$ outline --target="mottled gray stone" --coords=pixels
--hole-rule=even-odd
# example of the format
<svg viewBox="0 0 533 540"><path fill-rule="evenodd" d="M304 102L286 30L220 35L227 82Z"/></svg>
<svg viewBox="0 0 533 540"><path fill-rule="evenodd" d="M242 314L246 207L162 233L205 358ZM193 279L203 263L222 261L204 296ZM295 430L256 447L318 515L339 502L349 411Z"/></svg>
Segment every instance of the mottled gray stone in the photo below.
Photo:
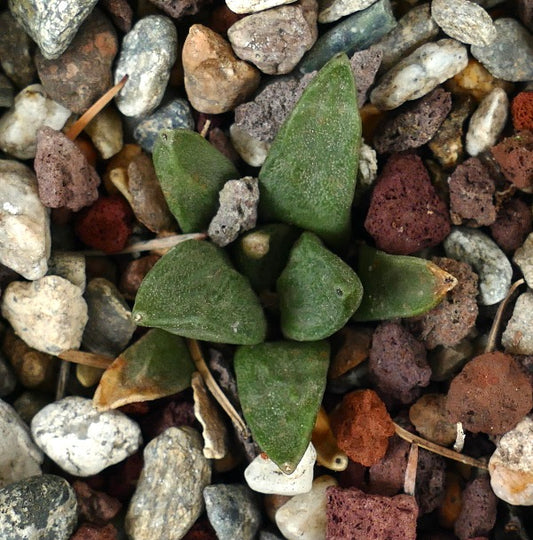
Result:
<svg viewBox="0 0 533 540"><path fill-rule="evenodd" d="M421 46L397 64L384 75L370 94L370 100L377 107L383 110L393 109L410 100L420 98L448 79L460 72L466 67L468 60L467 48L453 39L443 39L436 42L428 43Z"/></svg>
<svg viewBox="0 0 533 540"><path fill-rule="evenodd" d="M496 39L488 46L471 46L471 53L493 76L508 81L533 81L533 36L517 20L510 18L500 18L493 22L497 31Z"/></svg>
<svg viewBox="0 0 533 540"><path fill-rule="evenodd" d="M49 59L56 59L63 53L74 38L79 28L99 0L48 0L44 2L40 0L27 0L23 2L18 0L9 0L9 6L13 15L39 47L43 55Z"/></svg>
<svg viewBox="0 0 533 540"><path fill-rule="evenodd" d="M171 427L150 442L144 450L144 466L126 515L125 528L128 535L136 540L151 540L158 538L169 540L180 540L195 522L204 509L202 491L210 483L211 473L209 462L202 454L203 443L200 434L190 427Z"/></svg>
<svg viewBox="0 0 533 540"><path fill-rule="evenodd" d="M30 425L33 418L39 411L51 402L51 398L49 394L46 394L35 391L25 391L13 402L13 406L23 421L28 425Z"/></svg>
<svg viewBox="0 0 533 540"><path fill-rule="evenodd" d="M343 17L365 9L377 1L378 0L322 0L320 3L320 10L318 20L321 23L326 23L333 22Z"/></svg>
<svg viewBox="0 0 533 540"><path fill-rule="evenodd" d="M12 393L15 388L17 383L17 379L10 366L6 362L2 356L0 356L0 397L6 396Z"/></svg>
<svg viewBox="0 0 533 540"><path fill-rule="evenodd" d="M194 129L194 120L192 116L191 107L186 99L178 98L158 110L141 121L136 127L133 134L135 141L147 152L152 153L153 147L160 131L164 129Z"/></svg>
<svg viewBox="0 0 533 540"><path fill-rule="evenodd" d="M0 488L1 488L25 478L41 474L41 470L40 466L43 460L42 453L32 440L28 427L19 416L13 407L0 399Z"/></svg>
<svg viewBox="0 0 533 540"><path fill-rule="evenodd" d="M85 290L86 276L86 270L85 257L79 253L70 252L54 251L48 261L48 275L54 275L62 277L79 287L82 292Z"/></svg>
<svg viewBox="0 0 533 540"><path fill-rule="evenodd" d="M293 2L295 0L226 0L226 4L231 11L241 14L246 13L250 13L262 11L271 8Z"/></svg>
<svg viewBox="0 0 533 540"><path fill-rule="evenodd" d="M11 82L4 74L0 73L0 107L9 108L13 105L14 101L14 90L13 86Z"/></svg>
<svg viewBox="0 0 533 540"><path fill-rule="evenodd" d="M38 196L38 190L37 181L32 170L24 165L15 161L5 160L0 160L0 262L20 274L27 279L37 279L45 275L47 268L47 260L50 254L51 241L48 210L42 204Z"/></svg>
<svg viewBox="0 0 533 540"><path fill-rule="evenodd" d="M432 0L431 9L432 16L435 21L447 35L463 43L468 44L482 46L490 45L496 38L497 32L490 16L482 7L468 0Z"/></svg>
<svg viewBox="0 0 533 540"><path fill-rule="evenodd" d="M300 0L287 6L282 6L250 15L235 22L228 30L228 38L236 55L241 59L251 62L264 73L277 75L291 72L305 54L315 43L318 35L317 24L317 15L318 5L316 0Z"/></svg>
<svg viewBox="0 0 533 540"><path fill-rule="evenodd" d="M533 292L529 290L519 296L515 304L512 316L502 336L502 344L506 352L521 355L533 355Z"/></svg>
<svg viewBox="0 0 533 540"><path fill-rule="evenodd" d="M119 462L137 451L142 442L140 428L135 422L119 411L98 412L93 405L92 400L76 396L70 396L48 405L35 415L31 423L31 432L36 443L45 453L65 471L76 476L88 476L99 473L103 469Z"/></svg>
<svg viewBox="0 0 533 540"><path fill-rule="evenodd" d="M124 37L120 54L116 66L114 78L116 84L127 74L129 78L123 89L115 99L118 108L125 116L144 116L152 112L160 104L170 76L170 71L176 59L177 51L177 33L173 22L167 17L159 15L150 15L138 21L129 33Z"/></svg>
<svg viewBox="0 0 533 540"><path fill-rule="evenodd" d="M367 100L367 92L374 82L377 73L381 64L383 54L380 49L375 49L371 48L355 52L350 59L350 65L356 82L358 101L358 106L361 108Z"/></svg>
<svg viewBox="0 0 533 540"><path fill-rule="evenodd" d="M87 303L89 317L83 334L82 343L90 351L94 353L111 356L116 356L126 348L136 328L135 324L132 319L130 309L117 287L105 278L94 278L88 284L84 295Z"/></svg>
<svg viewBox="0 0 533 540"><path fill-rule="evenodd" d="M392 11L389 0L379 0L365 10L358 12L343 20L319 38L313 47L304 57L299 68L302 73L308 73L319 69L333 56L337 53L344 52L350 55L359 50L365 49L377 41L395 27L397 23Z"/></svg>
<svg viewBox="0 0 533 540"><path fill-rule="evenodd" d="M447 257L469 263L479 276L480 303L484 305L493 305L504 299L510 288L512 276L512 267L506 256L492 239L479 230L462 227L458 227L453 230L444 242L444 247Z"/></svg>
<svg viewBox="0 0 533 540"><path fill-rule="evenodd" d="M216 533L219 540L253 540L261 522L261 512L258 506L254 493L244 485L217 484L204 487L203 494L208 518Z"/></svg>
<svg viewBox="0 0 533 540"><path fill-rule="evenodd" d="M529 287L533 289L533 233L530 233L521 247L516 250L513 259L520 269Z"/></svg>

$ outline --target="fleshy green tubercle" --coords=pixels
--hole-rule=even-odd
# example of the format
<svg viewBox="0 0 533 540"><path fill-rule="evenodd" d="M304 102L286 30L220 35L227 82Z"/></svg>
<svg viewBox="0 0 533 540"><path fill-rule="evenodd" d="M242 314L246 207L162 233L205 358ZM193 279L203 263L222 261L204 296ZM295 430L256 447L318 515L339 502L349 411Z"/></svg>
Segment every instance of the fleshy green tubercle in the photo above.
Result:
<svg viewBox="0 0 533 540"><path fill-rule="evenodd" d="M356 87L348 58L343 54L335 57L326 64L309 84L292 112L281 127L273 143L259 175L261 196L260 203L260 213L265 221L282 221L316 233L330 246L339 247L346 245L350 235L351 221L350 217L356 182L361 134L361 123L358 109Z"/></svg>
<svg viewBox="0 0 533 540"><path fill-rule="evenodd" d="M355 272L341 259L326 248L318 237L314 233L304 232L291 250L288 263L277 281L277 290L279 295L281 316L281 328L285 337L299 341L311 341L326 338L344 326L359 306L363 293L361 282Z"/></svg>
<svg viewBox="0 0 533 540"><path fill-rule="evenodd" d="M214 245L203 241L189 240L176 246L160 259L145 277L138 291L133 311L134 320L140 325L161 328L169 332L182 336L201 340L233 344L255 344L264 341L266 333L266 320L260 304L247 279L234 269L223 251Z"/></svg>
<svg viewBox="0 0 533 540"><path fill-rule="evenodd" d="M234 364L240 400L244 415L255 440L272 461L278 465L283 472L289 474L295 469L308 446L326 385L326 380L329 363L330 347L326 341L318 341L310 343L300 343L288 341L280 341L238 348L234 358Z"/></svg>
<svg viewBox="0 0 533 540"><path fill-rule="evenodd" d="M227 180L241 178L240 174L230 161L198 133L184 129L161 131L154 147L153 154L154 167L164 195L170 210L177 220L182 232L189 233L206 230L218 207L218 195Z"/></svg>

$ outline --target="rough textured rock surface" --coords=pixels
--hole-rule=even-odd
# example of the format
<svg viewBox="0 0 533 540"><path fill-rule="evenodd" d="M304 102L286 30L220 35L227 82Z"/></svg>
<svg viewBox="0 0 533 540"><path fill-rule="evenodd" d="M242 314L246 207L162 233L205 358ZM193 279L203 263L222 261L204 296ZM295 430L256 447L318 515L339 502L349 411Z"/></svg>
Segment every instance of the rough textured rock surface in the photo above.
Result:
<svg viewBox="0 0 533 540"><path fill-rule="evenodd" d="M211 4L211 0L150 0L150 2L166 13L166 14L175 19L180 19L184 17L195 15L200 11Z"/></svg>
<svg viewBox="0 0 533 540"><path fill-rule="evenodd" d="M512 315L502 336L502 344L506 351L515 354L529 355L533 354L533 334L531 330L533 323L533 292L529 290L519 296L515 304Z"/></svg>
<svg viewBox="0 0 533 540"><path fill-rule="evenodd" d="M118 513L123 505L115 498L102 491L91 488L88 483L80 480L76 480L71 484L76 493L78 504L78 511L81 519L88 521L97 525L104 525L113 519Z"/></svg>
<svg viewBox="0 0 533 540"><path fill-rule="evenodd" d="M291 3L294 0L227 0L226 3L230 10L236 13L243 14L263 11L264 10L278 6Z"/></svg>
<svg viewBox="0 0 533 540"><path fill-rule="evenodd" d="M524 130L513 136L507 137L502 140L490 149L492 155L498 164L503 174L507 180L511 182L519 189L529 193L533 192L533 132L529 130Z"/></svg>
<svg viewBox="0 0 533 540"><path fill-rule="evenodd" d="M533 130L533 91L524 91L517 94L512 101L511 108L512 119L515 130L525 130L523 129Z"/></svg>
<svg viewBox="0 0 533 540"><path fill-rule="evenodd" d="M532 229L533 223L533 215L528 205L522 199L514 198L505 203L499 208L496 221L490 226L491 236L502 250L507 253L517 250L521 246Z"/></svg>
<svg viewBox="0 0 533 540"><path fill-rule="evenodd" d="M373 85L375 78L382 61L383 51L379 49L370 48L354 52L350 59L350 64L356 83L358 99L358 106L362 107L367 100L368 89Z"/></svg>
<svg viewBox="0 0 533 540"><path fill-rule="evenodd" d="M423 437L440 445L444 446L448 446L455 442L456 436L456 425L450 422L445 406L446 402L446 395L442 394L429 393L421 396L409 409L409 419L415 428Z"/></svg>
<svg viewBox="0 0 533 540"><path fill-rule="evenodd" d="M529 234L523 244L515 253L513 260L519 267L524 277L530 288L533 288L533 234ZM528 207L528 212L530 212Z"/></svg>
<svg viewBox="0 0 533 540"><path fill-rule="evenodd" d="M375 0L324 0L320 5L319 22L324 23L333 22L345 16L365 9L377 1Z"/></svg>

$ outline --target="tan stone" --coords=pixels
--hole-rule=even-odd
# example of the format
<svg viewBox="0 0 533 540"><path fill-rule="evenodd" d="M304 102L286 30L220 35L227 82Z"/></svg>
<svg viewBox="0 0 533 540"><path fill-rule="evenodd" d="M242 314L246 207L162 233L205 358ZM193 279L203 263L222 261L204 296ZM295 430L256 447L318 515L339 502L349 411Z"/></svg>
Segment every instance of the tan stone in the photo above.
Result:
<svg viewBox="0 0 533 540"><path fill-rule="evenodd" d="M255 91L260 81L260 74L256 69L245 62L236 58L229 43L222 38L219 34L200 24L196 24L191 26L183 47L183 61L185 88L190 102L195 109L201 112L212 114L219 114L231 110L244 101Z"/></svg>

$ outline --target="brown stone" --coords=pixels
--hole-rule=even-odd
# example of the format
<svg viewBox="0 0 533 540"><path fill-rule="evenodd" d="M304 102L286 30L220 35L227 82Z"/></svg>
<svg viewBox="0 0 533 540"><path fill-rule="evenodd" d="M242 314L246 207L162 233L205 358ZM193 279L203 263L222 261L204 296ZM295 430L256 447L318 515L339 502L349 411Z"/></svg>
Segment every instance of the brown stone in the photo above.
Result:
<svg viewBox="0 0 533 540"><path fill-rule="evenodd" d="M332 337L333 342L332 347L334 351L327 378L334 379L341 376L357 366L362 362L368 358L371 343L372 333L372 329L365 327L355 327L345 326Z"/></svg>
<svg viewBox="0 0 533 540"><path fill-rule="evenodd" d="M448 446L455 442L456 436L456 428L455 424L451 423L446 412L446 395L429 393L422 396L409 408L409 418L411 422L422 437L443 446Z"/></svg>
<svg viewBox="0 0 533 540"><path fill-rule="evenodd" d="M520 199L516 198L512 198L499 208L496 221L491 225L490 229L492 237L501 249L507 253L512 252L519 248L524 242L526 238L532 230L533 224L533 217L530 207Z"/></svg>
<svg viewBox="0 0 533 540"><path fill-rule="evenodd" d="M511 106L512 121L515 130L533 130L533 91L525 91L518 93L512 101ZM533 6L532 10L533 13Z"/></svg>
<svg viewBox="0 0 533 540"><path fill-rule="evenodd" d="M148 0L153 4L174 19L180 19L187 16L195 15L201 10L212 3L212 0Z"/></svg>
<svg viewBox="0 0 533 540"><path fill-rule="evenodd" d="M368 492L374 494L386 496L392 496L397 494L403 490L405 474L410 448L410 444L396 435L390 441L386 454L381 461L370 467L369 472L369 479Z"/></svg>
<svg viewBox="0 0 533 540"><path fill-rule="evenodd" d="M497 162L505 178L520 189L529 193L533 190L533 132L529 130L524 130L513 136L505 138L500 142L489 150Z"/></svg>
<svg viewBox="0 0 533 540"><path fill-rule="evenodd" d="M201 112L217 114L232 110L239 104L245 101L256 89L260 81L260 76L258 71L247 63L236 58L229 43L218 34L201 24L195 24L190 27L189 32L184 44L182 56L185 78L185 87L189 100L194 108Z"/></svg>
<svg viewBox="0 0 533 540"><path fill-rule="evenodd" d="M332 430L337 439L337 443L340 449L344 451L350 459L369 467L382 459L386 452L389 439L395 432L393 423L384 404L376 393L372 390L361 390L351 392L345 395L340 405L332 414L330 419Z"/></svg>
<svg viewBox="0 0 533 540"><path fill-rule="evenodd" d="M142 281L148 272L160 258L160 255L151 254L129 262L121 276L119 284L119 290L127 300L135 300L136 295Z"/></svg>
<svg viewBox="0 0 533 540"><path fill-rule="evenodd" d="M113 519L121 509L122 505L117 499L108 495L104 492L93 489L85 482L80 480L75 480L72 485L76 493L78 505L78 511L82 519L96 525L104 525Z"/></svg>
<svg viewBox="0 0 533 540"><path fill-rule="evenodd" d="M88 523L83 523L69 540L119 540L118 532L114 525L110 524L110 523L102 527Z"/></svg>
<svg viewBox="0 0 533 540"><path fill-rule="evenodd" d="M128 33L131 29L132 25L133 11L127 0L100 0L99 5L107 11L116 27L124 33Z"/></svg>
<svg viewBox="0 0 533 540"><path fill-rule="evenodd" d="M383 51L378 48L364 49L366 50L357 51L350 57L350 64L356 83L358 99L358 106L361 108L367 100L367 94L369 89L373 84L381 63L383 55Z"/></svg>

